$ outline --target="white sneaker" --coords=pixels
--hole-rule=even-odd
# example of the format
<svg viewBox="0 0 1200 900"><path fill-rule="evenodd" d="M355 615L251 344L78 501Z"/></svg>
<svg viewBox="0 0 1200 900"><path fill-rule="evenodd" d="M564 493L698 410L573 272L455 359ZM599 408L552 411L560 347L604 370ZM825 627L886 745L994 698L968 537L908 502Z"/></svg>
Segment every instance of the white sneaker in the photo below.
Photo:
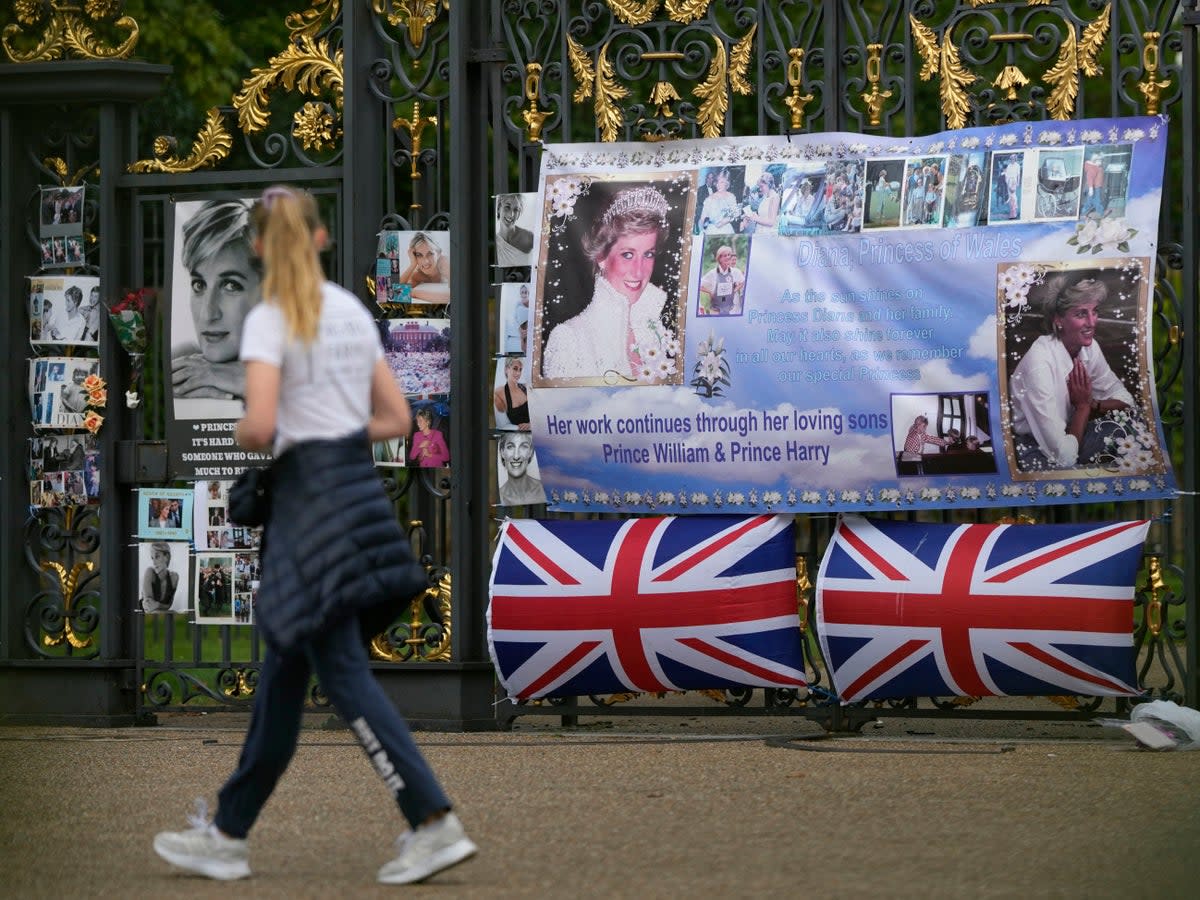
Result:
<svg viewBox="0 0 1200 900"><path fill-rule="evenodd" d="M202 800L197 800L197 814L187 816L193 828L179 832L161 832L155 836L153 846L159 856L177 867L218 880L235 880L250 876L247 841L228 837L220 833L216 827L207 821L206 806Z"/></svg>
<svg viewBox="0 0 1200 900"><path fill-rule="evenodd" d="M466 835L461 823L453 812L449 812L439 820L406 833L397 841L398 856L383 866L378 872L378 882L386 884L406 884L420 882L475 855L478 848Z"/></svg>

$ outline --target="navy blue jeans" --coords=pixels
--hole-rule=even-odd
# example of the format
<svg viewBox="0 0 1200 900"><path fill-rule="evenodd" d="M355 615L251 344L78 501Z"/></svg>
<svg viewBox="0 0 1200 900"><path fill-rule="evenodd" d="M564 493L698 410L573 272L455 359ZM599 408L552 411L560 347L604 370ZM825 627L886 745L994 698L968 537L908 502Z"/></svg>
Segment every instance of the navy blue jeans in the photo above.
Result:
<svg viewBox="0 0 1200 900"><path fill-rule="evenodd" d="M414 828L438 810L452 806L413 740L406 723L370 671L357 619L348 616L322 632L301 650L284 656L269 650L263 661L250 724L236 770L218 793L219 805L214 821L218 828L230 837L245 838L295 753L311 672L315 672L327 697L350 727L380 776L391 790L403 815Z"/></svg>

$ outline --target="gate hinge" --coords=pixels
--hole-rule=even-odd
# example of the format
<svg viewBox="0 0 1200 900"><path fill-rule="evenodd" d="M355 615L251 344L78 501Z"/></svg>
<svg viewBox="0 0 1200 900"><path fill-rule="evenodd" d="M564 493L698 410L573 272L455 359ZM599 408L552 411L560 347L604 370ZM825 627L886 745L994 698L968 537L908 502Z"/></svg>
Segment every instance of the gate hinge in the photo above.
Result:
<svg viewBox="0 0 1200 900"><path fill-rule="evenodd" d="M507 51L501 47L489 47L485 48L474 48L468 51L467 56L467 61L473 63L505 63L509 59Z"/></svg>
<svg viewBox="0 0 1200 900"><path fill-rule="evenodd" d="M168 457L166 441L117 441L116 446L117 467L116 471L118 484L161 484L167 480Z"/></svg>

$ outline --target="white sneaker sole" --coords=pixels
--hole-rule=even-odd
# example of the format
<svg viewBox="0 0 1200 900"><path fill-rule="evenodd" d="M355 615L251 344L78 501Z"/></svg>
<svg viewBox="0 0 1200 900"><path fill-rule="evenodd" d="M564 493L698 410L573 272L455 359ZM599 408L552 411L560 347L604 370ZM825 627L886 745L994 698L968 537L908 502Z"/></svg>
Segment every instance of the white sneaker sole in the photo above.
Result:
<svg viewBox="0 0 1200 900"><path fill-rule="evenodd" d="M380 872L377 881L384 884L408 884L420 882L469 859L477 853L478 848L469 838L464 837L431 855L424 865L407 869L401 872L393 873Z"/></svg>
<svg viewBox="0 0 1200 900"><path fill-rule="evenodd" d="M250 876L251 872L247 860L237 860L229 861L195 857L175 852L163 846L156 837L153 850L163 859L179 868L217 880L225 881L242 879Z"/></svg>

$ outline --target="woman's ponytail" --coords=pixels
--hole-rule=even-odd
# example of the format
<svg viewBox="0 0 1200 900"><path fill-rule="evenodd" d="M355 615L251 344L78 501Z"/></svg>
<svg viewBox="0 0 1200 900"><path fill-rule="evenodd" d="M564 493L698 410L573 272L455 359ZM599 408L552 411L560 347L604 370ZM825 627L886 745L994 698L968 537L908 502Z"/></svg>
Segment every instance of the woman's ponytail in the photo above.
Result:
<svg viewBox="0 0 1200 900"><path fill-rule="evenodd" d="M283 313L289 336L309 344L316 338L324 279L314 235L322 228L314 198L307 192L280 186L274 186L267 189L253 211L254 225L260 245L264 272L262 284L263 300L279 306Z"/></svg>

